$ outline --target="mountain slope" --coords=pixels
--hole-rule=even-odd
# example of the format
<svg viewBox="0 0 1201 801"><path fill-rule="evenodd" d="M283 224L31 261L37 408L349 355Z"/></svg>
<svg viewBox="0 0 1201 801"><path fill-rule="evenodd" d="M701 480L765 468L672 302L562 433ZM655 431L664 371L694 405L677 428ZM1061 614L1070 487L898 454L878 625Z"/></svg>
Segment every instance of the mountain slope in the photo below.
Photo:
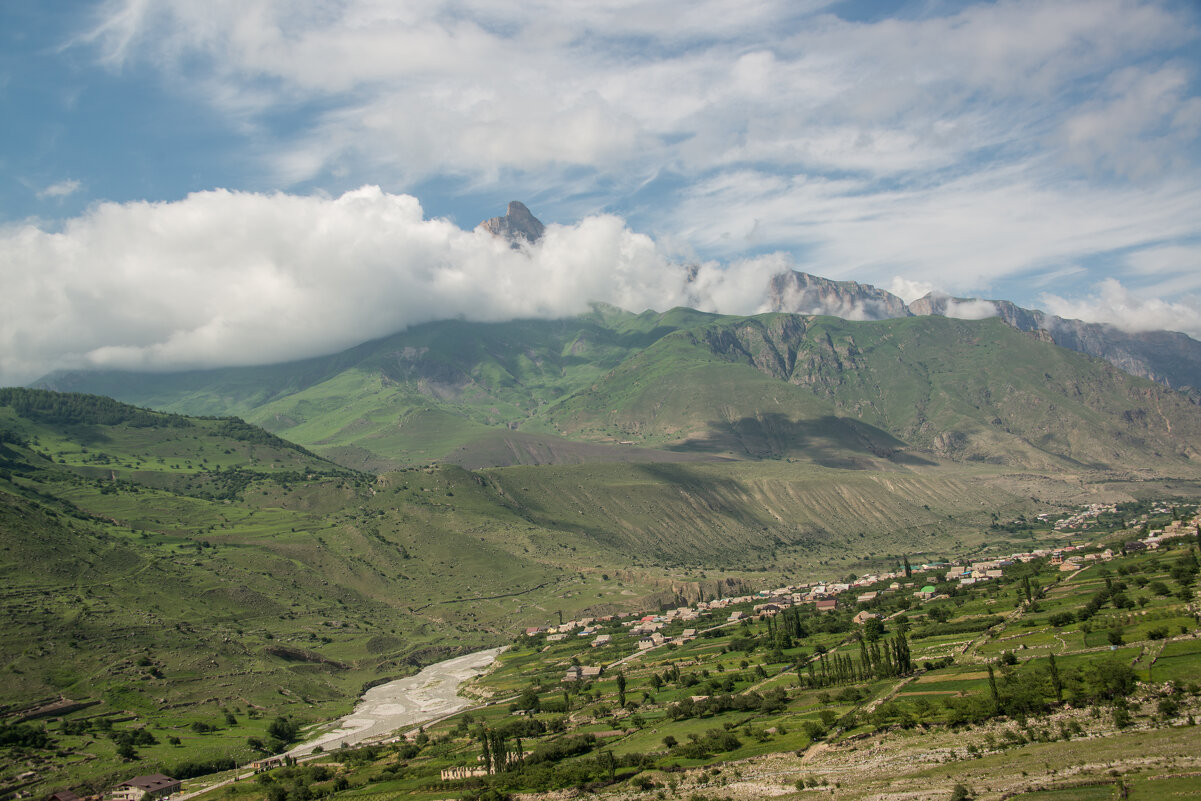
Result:
<svg viewBox="0 0 1201 801"><path fill-rule="evenodd" d="M1015 329L1026 332L1045 331L1056 345L1107 360L1121 371L1177 389L1188 390L1195 400L1201 387L1201 343L1183 333L1159 330L1128 332L1107 324L1087 323L1020 307L1010 301L958 298L932 293L907 304L887 291L850 281L836 281L792 270L776 276L769 283L767 305L772 311L836 316L848 320L874 320L931 315L970 319L996 316Z"/></svg>
<svg viewBox="0 0 1201 801"><path fill-rule="evenodd" d="M997 314L1007 324L1021 331L1047 331L1052 342L1063 347L1104 359L1125 372L1178 389L1201 387L1201 343L1182 333L1167 331L1126 332L1113 326L1066 319L1037 310L1026 310L1008 301L953 298L942 295L928 295L908 305L913 314L953 316L956 308L969 307Z"/></svg>
<svg viewBox="0 0 1201 801"><path fill-rule="evenodd" d="M908 470L936 458L1038 469L1192 469L1201 446L1200 410L1179 394L1129 376L1098 360L1052 345L1043 332L1023 333L994 318L971 321L929 315L857 322L827 317L775 314L746 318L712 315L684 309L636 315L600 307L591 314L564 320L481 324L450 321L422 326L325 360L270 367L260 385L244 370L211 371L211 383L198 393L199 375L145 377L124 390L160 399L168 409L209 408L222 397L251 420L353 468L376 470L441 460L477 467L520 463L794 458L826 466ZM96 385L116 387L116 377L101 375Z"/></svg>

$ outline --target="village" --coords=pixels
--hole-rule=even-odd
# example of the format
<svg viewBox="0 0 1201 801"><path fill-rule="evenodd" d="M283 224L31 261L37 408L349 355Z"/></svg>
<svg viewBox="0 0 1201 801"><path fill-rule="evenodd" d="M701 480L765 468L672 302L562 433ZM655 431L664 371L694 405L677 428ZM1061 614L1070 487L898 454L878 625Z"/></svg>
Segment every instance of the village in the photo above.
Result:
<svg viewBox="0 0 1201 801"><path fill-rule="evenodd" d="M1005 568L1046 558L1062 572L1074 572L1092 563L1110 561L1116 556L1112 548L1097 550L1094 543L1079 542L1054 548L1040 548L982 561L955 563L926 563L897 571L861 576L849 581L815 581L762 590L754 594L715 599L649 614L637 612L567 621L557 625L526 627L526 637L544 636L547 643L561 642L570 637L592 638L590 646L597 649L612 643L612 634L597 633L600 625L617 621L639 638L636 645L640 652L671 643L685 643L697 637L697 628L686 628L673 638L660 632L673 623L696 621L730 607L751 605L751 609L731 611L725 622L730 623L773 616L793 606L809 604L822 613L835 611L848 605L867 605L889 594L907 593L921 602L939 598L933 582L920 585L913 577L922 574L942 575L942 581L962 588L1004 577ZM1195 535L1201 527L1201 511L1190 520L1175 520L1121 546L1124 553L1158 549L1165 540ZM1087 526L1088 521L1117 510L1115 506L1095 504L1052 524L1056 532L1068 532ZM573 666L561 680L568 682L598 677L602 667ZM858 626L881 616L864 608L852 620ZM1151 513L1167 514L1170 508L1157 504Z"/></svg>
<svg viewBox="0 0 1201 801"><path fill-rule="evenodd" d="M650 613L633 612L565 621L555 625L526 627L521 638L540 644L543 651L572 639L587 639L591 648L611 653L616 637L635 646L630 653L602 664L584 665L575 660L562 676L561 684L578 688L655 649L680 646L714 630L772 618L792 608L810 606L818 615L858 608L851 621L858 627L883 616L873 609L887 597L912 599L904 607L946 599L949 588L964 588L1004 578L1008 569L1042 559L1065 575L1129 554L1158 550L1169 540L1195 536L1201 529L1201 509L1189 519L1176 519L1155 530L1135 524L1130 530L1140 532L1139 537L1101 547L1099 542L1081 541L1077 536L1067 545L1032 549L978 561L928 562L910 567L907 558L899 570L869 574L842 581L820 580L782 586L733 597L716 598ZM169 798L181 794L181 782L161 773L129 778L100 795L80 797L67 790L52 795L49 801L140 801ZM1052 528L1061 537L1088 526L1090 519L1115 512L1113 507L1097 505L1056 521ZM492 774L502 769L501 763L487 766L453 766L441 770L442 781L459 781ZM297 761L279 754L256 759L242 768L258 773ZM414 739L414 731L405 735L379 739L383 744ZM614 633L616 625L625 630L623 637ZM1168 509L1156 507L1152 513L1166 513ZM706 700L709 696L693 696L692 701ZM1103 539L1114 540L1111 531Z"/></svg>

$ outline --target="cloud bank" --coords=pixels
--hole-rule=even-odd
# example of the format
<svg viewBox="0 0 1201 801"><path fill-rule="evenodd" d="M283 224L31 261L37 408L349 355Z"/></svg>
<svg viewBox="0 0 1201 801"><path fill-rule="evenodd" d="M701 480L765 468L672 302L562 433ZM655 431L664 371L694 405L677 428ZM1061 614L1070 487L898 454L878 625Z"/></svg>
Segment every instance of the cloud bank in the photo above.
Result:
<svg viewBox="0 0 1201 801"><path fill-rule="evenodd" d="M1201 323L1198 319L1198 309L1195 296L1192 303L1171 302L1156 298L1140 298L1114 279L1106 279L1090 294L1083 297L1070 299L1051 294L1044 294L1041 299L1046 311L1064 318L1085 320L1089 322L1106 323L1130 332L1139 332L1165 329L1184 332L1201 339Z"/></svg>
<svg viewBox="0 0 1201 801"><path fill-rule="evenodd" d="M803 266L784 253L730 261L684 262L651 237L632 231L620 217L596 214L572 225L550 225L537 245L514 251L506 241L480 230L464 230L447 219L427 219L417 198L366 186L337 197L219 190L196 193L176 202L103 203L56 229L32 223L0 228L0 383L27 382L55 368L108 368L170 370L280 362L332 352L424 322L454 318L481 321L559 317L581 313L595 300L636 311L684 306L725 313L750 314L768 310L770 277ZM1048 312L1132 329L1169 328L1201 335L1195 311L1188 303L1141 299L1113 279L1081 298L1043 295ZM991 302L950 303L947 315L975 320L997 313ZM1165 269L1188 255L1169 249L1136 256L1145 269ZM892 286L911 298L929 285L896 277Z"/></svg>
<svg viewBox="0 0 1201 801"><path fill-rule="evenodd" d="M483 231L466 231L444 219L426 219L417 199L367 186L336 198L215 191L197 193L175 203L102 204L54 232L30 223L0 231L0 379L25 382L55 367L174 369L277 362L331 352L426 321L459 317L478 322L582 313L593 300L636 310L684 305L749 313L761 305L769 276L789 266L777 256L725 264L705 263L691 277L687 268L668 259L649 237L631 231L614 216L593 216L571 226L551 225L538 245L522 251Z"/></svg>

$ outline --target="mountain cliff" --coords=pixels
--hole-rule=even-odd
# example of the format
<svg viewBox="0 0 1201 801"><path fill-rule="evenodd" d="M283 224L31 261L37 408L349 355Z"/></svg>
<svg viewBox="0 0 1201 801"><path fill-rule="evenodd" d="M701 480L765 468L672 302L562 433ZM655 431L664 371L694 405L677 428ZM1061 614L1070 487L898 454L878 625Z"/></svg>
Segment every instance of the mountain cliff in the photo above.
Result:
<svg viewBox="0 0 1201 801"><path fill-rule="evenodd" d="M525 205L518 201L511 201L508 205L506 215L489 219L480 223L477 228L485 230L496 236L508 239L515 249L523 244L535 244L542 236L546 226L535 217Z"/></svg>
<svg viewBox="0 0 1201 801"><path fill-rule="evenodd" d="M768 284L768 304L771 311L813 315L827 315L849 320L879 320L910 316L911 312L899 297L873 286L850 281L836 281L797 271L791 271L774 276Z"/></svg>
<svg viewBox="0 0 1201 801"><path fill-rule="evenodd" d="M1063 318L1036 310L1024 309L1008 301L955 298L944 295L929 294L909 304L909 311L918 315L960 316L969 309L979 316L996 315L1009 325L1021 331L1045 331L1052 342L1066 348L1104 359L1125 372L1180 390L1201 388L1201 344L1183 333L1167 331L1127 332L1113 326Z"/></svg>
<svg viewBox="0 0 1201 801"><path fill-rule="evenodd" d="M1182 333L1166 331L1127 332L1110 325L1063 318L1037 310L1025 309L1009 301L953 297L933 292L907 305L897 296L873 286L850 281L836 281L792 270L773 277L769 283L767 305L772 311L833 316L848 320L877 320L930 315L966 319L998 317L1009 326L1024 332L1044 332L1049 341L1067 349L1104 359L1125 372L1184 392L1197 400L1201 398L1201 343Z"/></svg>
<svg viewBox="0 0 1201 801"><path fill-rule="evenodd" d="M427 324L334 356L286 365L170 375L74 374L54 382L58 388L110 393L136 403L195 414L234 413L346 466L371 470L443 460L475 468L491 465L635 461L645 462L788 459L847 469L911 470L941 460L1005 465L1015 469L1194 471L1201 451L1201 410L1179 393L1125 374L1107 363L1054 345L1044 331L1022 332L998 319L964 320L932 315L863 321L780 313L739 318L683 309L638 315L598 306L591 314L561 320L484 323L449 321Z"/></svg>

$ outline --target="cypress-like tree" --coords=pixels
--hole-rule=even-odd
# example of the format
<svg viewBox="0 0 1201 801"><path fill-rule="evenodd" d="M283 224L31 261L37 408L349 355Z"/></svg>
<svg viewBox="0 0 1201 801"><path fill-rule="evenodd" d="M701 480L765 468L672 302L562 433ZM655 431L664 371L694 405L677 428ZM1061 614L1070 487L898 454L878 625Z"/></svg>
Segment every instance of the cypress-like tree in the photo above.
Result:
<svg viewBox="0 0 1201 801"><path fill-rule="evenodd" d="M1057 666L1054 653L1049 655L1049 671L1053 690L1055 694L1057 703L1062 704L1063 698L1063 686Z"/></svg>
<svg viewBox="0 0 1201 801"><path fill-rule="evenodd" d="M490 745L490 740L489 731L485 728L481 728L479 735L483 752L483 758L485 770L487 774L493 773L493 763Z"/></svg>
<svg viewBox="0 0 1201 801"><path fill-rule="evenodd" d="M995 676L994 668L988 664L987 668L989 685L995 713L1000 711L1000 698Z"/></svg>

